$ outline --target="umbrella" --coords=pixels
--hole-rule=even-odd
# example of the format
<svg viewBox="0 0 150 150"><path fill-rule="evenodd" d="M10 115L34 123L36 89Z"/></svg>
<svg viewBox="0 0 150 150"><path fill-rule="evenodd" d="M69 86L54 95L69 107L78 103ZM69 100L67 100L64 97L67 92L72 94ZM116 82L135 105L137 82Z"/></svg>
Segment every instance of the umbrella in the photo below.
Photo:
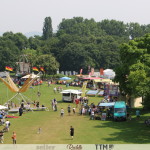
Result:
<svg viewBox="0 0 150 150"><path fill-rule="evenodd" d="M107 69L105 70L104 71L104 76L107 76L109 78L114 78L115 76L115 72L111 69Z"/></svg>
<svg viewBox="0 0 150 150"><path fill-rule="evenodd" d="M63 77L58 80L71 80L71 78L67 77Z"/></svg>
<svg viewBox="0 0 150 150"><path fill-rule="evenodd" d="M1 105L0 106L0 110L7 109L8 109L8 107Z"/></svg>

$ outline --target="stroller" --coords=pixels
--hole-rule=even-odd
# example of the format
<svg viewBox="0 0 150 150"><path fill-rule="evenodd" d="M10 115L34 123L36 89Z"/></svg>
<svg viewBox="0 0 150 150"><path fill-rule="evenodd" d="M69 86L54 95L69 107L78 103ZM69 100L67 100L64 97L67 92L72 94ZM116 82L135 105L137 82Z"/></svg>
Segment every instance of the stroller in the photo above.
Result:
<svg viewBox="0 0 150 150"><path fill-rule="evenodd" d="M146 120L145 119L145 124L148 126L150 126L150 118Z"/></svg>

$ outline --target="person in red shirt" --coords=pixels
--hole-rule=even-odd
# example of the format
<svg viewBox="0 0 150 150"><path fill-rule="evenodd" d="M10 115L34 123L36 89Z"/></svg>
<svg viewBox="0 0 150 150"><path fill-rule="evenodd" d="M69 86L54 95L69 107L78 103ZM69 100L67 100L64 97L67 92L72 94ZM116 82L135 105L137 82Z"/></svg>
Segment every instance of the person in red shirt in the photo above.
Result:
<svg viewBox="0 0 150 150"><path fill-rule="evenodd" d="M75 101L76 105L76 109L77 108L79 103L79 99L76 99Z"/></svg>

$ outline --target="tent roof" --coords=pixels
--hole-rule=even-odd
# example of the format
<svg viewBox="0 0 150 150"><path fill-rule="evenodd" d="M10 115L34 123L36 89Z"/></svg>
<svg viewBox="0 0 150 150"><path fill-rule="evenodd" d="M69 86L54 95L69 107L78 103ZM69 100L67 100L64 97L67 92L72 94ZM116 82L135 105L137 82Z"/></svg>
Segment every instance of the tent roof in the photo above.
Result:
<svg viewBox="0 0 150 150"><path fill-rule="evenodd" d="M110 102L112 103L100 103L99 106L103 106L108 107L116 105L115 104L115 102Z"/></svg>
<svg viewBox="0 0 150 150"><path fill-rule="evenodd" d="M8 107L1 105L0 106L0 110L4 109L8 109Z"/></svg>
<svg viewBox="0 0 150 150"><path fill-rule="evenodd" d="M87 77L82 79L90 80L99 79L103 79L99 77Z"/></svg>
<svg viewBox="0 0 150 150"><path fill-rule="evenodd" d="M95 82L104 82L109 83L113 81L109 79L104 79L100 78L102 79L94 79Z"/></svg>
<svg viewBox="0 0 150 150"><path fill-rule="evenodd" d="M71 78L64 76L66 77L62 77L58 79L60 80L71 80Z"/></svg>
<svg viewBox="0 0 150 150"><path fill-rule="evenodd" d="M77 94L81 94L82 92L77 90L71 89L67 89L69 90L64 90L60 93L70 93Z"/></svg>
<svg viewBox="0 0 150 150"><path fill-rule="evenodd" d="M31 78L37 78L41 76L39 76L34 74L28 74L28 75L21 77L24 78L29 78L30 76L31 75Z"/></svg>

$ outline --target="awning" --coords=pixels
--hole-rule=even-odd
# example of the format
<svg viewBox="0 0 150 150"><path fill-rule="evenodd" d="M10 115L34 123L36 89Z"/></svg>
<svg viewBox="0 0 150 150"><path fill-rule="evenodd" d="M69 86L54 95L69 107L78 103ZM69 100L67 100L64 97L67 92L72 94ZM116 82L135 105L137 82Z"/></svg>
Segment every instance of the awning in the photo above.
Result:
<svg viewBox="0 0 150 150"><path fill-rule="evenodd" d="M112 103L100 103L99 106L101 106L110 107L115 105L115 102L110 102Z"/></svg>
<svg viewBox="0 0 150 150"><path fill-rule="evenodd" d="M103 78L97 77L87 77L82 79L86 80L101 80Z"/></svg>
<svg viewBox="0 0 150 150"><path fill-rule="evenodd" d="M109 83L113 81L109 79L108 79L94 79L94 82L102 82Z"/></svg>
<svg viewBox="0 0 150 150"><path fill-rule="evenodd" d="M69 89L68 90L64 90L61 92L59 93L64 93L65 94L69 93L76 94L81 94L82 92L77 90Z"/></svg>

